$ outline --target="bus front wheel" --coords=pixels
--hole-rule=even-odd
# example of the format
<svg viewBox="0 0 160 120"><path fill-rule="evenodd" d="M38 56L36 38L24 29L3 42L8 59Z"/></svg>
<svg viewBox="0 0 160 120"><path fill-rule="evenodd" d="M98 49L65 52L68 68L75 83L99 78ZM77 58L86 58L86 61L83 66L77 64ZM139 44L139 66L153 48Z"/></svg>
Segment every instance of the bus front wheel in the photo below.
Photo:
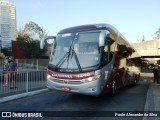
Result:
<svg viewBox="0 0 160 120"><path fill-rule="evenodd" d="M117 91L117 82L114 80L112 84L112 88L111 95L115 95Z"/></svg>
<svg viewBox="0 0 160 120"><path fill-rule="evenodd" d="M136 75L134 79L133 85L137 85L138 82L140 77L138 76L140 75Z"/></svg>

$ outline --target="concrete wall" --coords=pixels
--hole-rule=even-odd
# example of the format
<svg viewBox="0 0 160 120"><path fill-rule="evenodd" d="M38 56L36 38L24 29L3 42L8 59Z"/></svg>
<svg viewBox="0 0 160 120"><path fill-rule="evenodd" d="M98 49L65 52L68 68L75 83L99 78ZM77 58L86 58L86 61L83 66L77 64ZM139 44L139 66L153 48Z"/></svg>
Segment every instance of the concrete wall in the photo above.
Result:
<svg viewBox="0 0 160 120"><path fill-rule="evenodd" d="M137 51L141 56L150 56L157 55L158 54L158 50L156 42L157 44L157 41L155 40L151 40L149 41L145 41L132 44L132 45Z"/></svg>
<svg viewBox="0 0 160 120"><path fill-rule="evenodd" d="M153 40L145 41L134 43L132 45L137 51L141 56L160 56L160 39L158 40ZM151 58L147 60L156 61L160 59L160 58Z"/></svg>

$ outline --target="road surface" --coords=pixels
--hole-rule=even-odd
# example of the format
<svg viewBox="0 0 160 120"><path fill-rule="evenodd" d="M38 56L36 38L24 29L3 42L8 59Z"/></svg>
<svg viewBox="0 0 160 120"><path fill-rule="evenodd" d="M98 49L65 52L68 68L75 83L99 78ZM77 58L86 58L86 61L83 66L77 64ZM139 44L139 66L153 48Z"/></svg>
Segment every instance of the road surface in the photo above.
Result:
<svg viewBox="0 0 160 120"><path fill-rule="evenodd" d="M15 100L0 104L0 111L20 111L18 112L32 111L37 112L42 111L59 111L58 115L63 117L54 117L54 120L62 120L60 119L67 120L75 120L79 119L94 120L108 120L106 119L113 120L111 119L126 120L130 119L133 120L140 120L143 118L141 117L130 117L132 118L126 117L111 117L109 118L104 116L105 112L103 111L109 111L105 113L120 111L118 112L125 111L132 111L130 112L137 111L143 111L144 109L145 104L146 100L147 92L150 82L149 80L145 80L143 79L135 86L130 86L120 90L115 96L104 95L99 97L95 97L82 95L75 95L70 93L55 91L50 91L36 95L16 100ZM71 115L67 117L64 115L66 111L72 111L71 113L75 114L74 113L73 111L77 111L77 114L82 114L81 111L84 113L90 112L93 113L93 117L92 115L88 117L89 116L79 117L72 117ZM96 116L96 111L99 112L104 112L102 116ZM43 119L52 119L50 118L40 118ZM19 120L25 118L16 118ZM54 112L50 113L54 114Z"/></svg>

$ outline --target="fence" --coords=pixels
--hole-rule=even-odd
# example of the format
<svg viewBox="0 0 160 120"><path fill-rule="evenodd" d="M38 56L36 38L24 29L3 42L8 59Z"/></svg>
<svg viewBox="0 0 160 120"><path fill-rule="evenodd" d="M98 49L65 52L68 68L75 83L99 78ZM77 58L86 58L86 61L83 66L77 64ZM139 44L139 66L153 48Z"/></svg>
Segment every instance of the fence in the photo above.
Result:
<svg viewBox="0 0 160 120"><path fill-rule="evenodd" d="M26 70L26 69L29 70L35 69L36 70L46 70L47 68L47 64L48 66L49 59L16 59L17 65L17 67L19 71ZM2 59L0 59L0 72L3 71L5 62L8 62L6 60Z"/></svg>
<svg viewBox="0 0 160 120"><path fill-rule="evenodd" d="M19 70L27 69L31 69L42 70L47 69L47 67L49 60L47 59L17 59L16 62L17 60L17 65Z"/></svg>
<svg viewBox="0 0 160 120"><path fill-rule="evenodd" d="M35 71L31 70L33 71L19 71L16 73L11 72L9 73L4 73L0 72L0 97L2 97L15 94L27 92L40 89L45 88L46 88L46 81L47 71L45 70L33 70Z"/></svg>

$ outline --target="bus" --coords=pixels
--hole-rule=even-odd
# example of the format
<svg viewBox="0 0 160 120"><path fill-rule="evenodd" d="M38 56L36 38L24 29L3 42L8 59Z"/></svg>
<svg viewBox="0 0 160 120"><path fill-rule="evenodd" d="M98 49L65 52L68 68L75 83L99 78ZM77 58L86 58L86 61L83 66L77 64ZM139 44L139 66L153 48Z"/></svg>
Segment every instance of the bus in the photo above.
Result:
<svg viewBox="0 0 160 120"><path fill-rule="evenodd" d="M60 31L58 33L56 36L49 36L44 38L41 42L41 48L43 48L45 41L53 38L54 39L51 50L50 58L48 66L47 79L47 88L51 89L79 94L89 95L94 96L98 96L102 94L107 93L115 94L118 89L125 86L132 84L137 84L140 75L139 66L137 60L140 57L136 51L127 41L116 28L109 24L91 24L89 25L84 25L67 28Z"/></svg>

